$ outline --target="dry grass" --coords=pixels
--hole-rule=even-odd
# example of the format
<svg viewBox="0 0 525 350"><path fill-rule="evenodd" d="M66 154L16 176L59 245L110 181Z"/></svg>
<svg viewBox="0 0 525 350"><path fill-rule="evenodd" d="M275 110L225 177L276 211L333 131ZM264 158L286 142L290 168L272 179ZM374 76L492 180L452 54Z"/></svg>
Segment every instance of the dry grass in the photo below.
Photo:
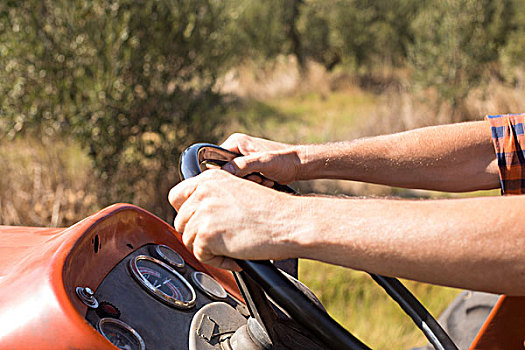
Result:
<svg viewBox="0 0 525 350"><path fill-rule="evenodd" d="M310 61L305 74L301 74L296 61L295 56L280 56L274 61L264 63L263 65L252 62L248 62L227 73L218 83L217 87L221 92L238 96L244 99L266 100L286 96L295 95L299 92L303 92L313 91L327 94L331 92L330 81L329 74L319 65Z"/></svg>
<svg viewBox="0 0 525 350"><path fill-rule="evenodd" d="M91 214L99 208L94 189L91 173L93 169L90 161L84 152L74 143L61 140L44 144L40 141L32 138L25 138L9 142L3 141L0 145L0 157L3 161L3 165L0 169L0 225L57 226L69 225Z"/></svg>
<svg viewBox="0 0 525 350"><path fill-rule="evenodd" d="M518 113L525 110L525 101L522 97L525 91L520 88L511 87L493 80L487 87L473 89L457 110L453 111L450 105L439 100L436 92L432 89L417 92L404 89L397 91L390 91L381 95L375 111L363 120L357 131L359 136L369 136L402 131L427 126L474 120L481 120L488 114Z"/></svg>
<svg viewBox="0 0 525 350"><path fill-rule="evenodd" d="M374 349L406 349L425 344L426 340L410 319L366 273L312 261L303 260L300 264L300 278L314 291L331 315L347 329ZM433 315L437 317L459 292L460 290L407 281L402 281L411 290Z"/></svg>
<svg viewBox="0 0 525 350"><path fill-rule="evenodd" d="M218 86L220 91L238 96L245 102L254 101L274 107L276 113L282 116L293 116L294 121L300 120L308 131L299 130L298 136L295 131L282 124L268 130L256 125L253 131L259 134L273 134L286 141L324 142L396 132L425 126L481 119L488 114L516 113L525 110L524 86L510 86L493 78L486 87L473 89L457 110L452 110L450 104L439 99L435 89L414 90L408 72L388 70L365 76L359 76L343 70L328 72L321 66L310 61L302 75L293 56L283 57L259 67L253 63L248 63L229 72ZM292 136L282 136L284 132L277 130L285 128Z"/></svg>

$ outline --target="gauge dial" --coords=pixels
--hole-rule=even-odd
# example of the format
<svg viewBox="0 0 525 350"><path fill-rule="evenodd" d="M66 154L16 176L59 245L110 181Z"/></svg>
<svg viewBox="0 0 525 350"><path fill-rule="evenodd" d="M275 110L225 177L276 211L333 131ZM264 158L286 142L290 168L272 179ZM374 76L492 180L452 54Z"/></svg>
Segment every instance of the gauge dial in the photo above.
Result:
<svg viewBox="0 0 525 350"><path fill-rule="evenodd" d="M145 350L145 344L138 332L125 323L119 320L111 318L102 318L97 325L97 330L117 348L125 350Z"/></svg>
<svg viewBox="0 0 525 350"><path fill-rule="evenodd" d="M214 299L224 299L228 296L225 290L214 278L209 275L202 272L197 271L192 274L192 279L195 285L203 292L209 296Z"/></svg>
<svg viewBox="0 0 525 350"><path fill-rule="evenodd" d="M159 257L160 257L174 267L178 268L182 268L185 266L185 262L181 256L175 251L167 246L163 245L158 245L155 247L155 251Z"/></svg>
<svg viewBox="0 0 525 350"><path fill-rule="evenodd" d="M130 260L130 270L135 279L150 293L158 299L172 306L179 308L190 308L195 304L196 296L194 289L178 272L168 265L152 257L143 255L139 255Z"/></svg>

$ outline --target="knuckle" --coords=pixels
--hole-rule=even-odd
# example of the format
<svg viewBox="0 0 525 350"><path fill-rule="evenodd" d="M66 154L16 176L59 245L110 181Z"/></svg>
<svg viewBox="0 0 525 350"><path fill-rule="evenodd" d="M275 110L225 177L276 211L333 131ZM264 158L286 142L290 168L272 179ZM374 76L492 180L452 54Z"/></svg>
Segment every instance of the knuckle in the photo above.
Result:
<svg viewBox="0 0 525 350"><path fill-rule="evenodd" d="M173 204L175 199L176 194L175 191L175 187L172 187L169 192L168 195L168 201Z"/></svg>
<svg viewBox="0 0 525 350"><path fill-rule="evenodd" d="M210 241L212 236L213 236L215 227L214 223L212 219L210 219L210 215L206 215L205 218L201 219L199 224L201 228L202 233L200 238L206 243ZM212 208L208 207L204 210L212 210L210 209Z"/></svg>
<svg viewBox="0 0 525 350"><path fill-rule="evenodd" d="M182 240L185 246L188 246L191 242L192 238L190 234L183 234L182 236Z"/></svg>
<svg viewBox="0 0 525 350"><path fill-rule="evenodd" d="M203 255L203 251L201 247L199 246L195 246L193 252L194 255L197 260L202 261Z"/></svg>
<svg viewBox="0 0 525 350"><path fill-rule="evenodd" d="M240 170L245 169L248 163L247 157L238 157L240 158L235 158L233 161L233 162Z"/></svg>
<svg viewBox="0 0 525 350"><path fill-rule="evenodd" d="M177 215L174 222L174 226L175 230L179 233L183 233L184 231L184 227L182 217L181 219L180 215Z"/></svg>
<svg viewBox="0 0 525 350"><path fill-rule="evenodd" d="M263 164L269 163L273 161L275 157L275 155L270 152L266 152L268 153L263 153L258 157L258 161L261 163L265 163Z"/></svg>
<svg viewBox="0 0 525 350"><path fill-rule="evenodd" d="M208 169L210 170L206 170L203 174L204 179L214 179L222 177L224 175L224 171L217 169Z"/></svg>
<svg viewBox="0 0 525 350"><path fill-rule="evenodd" d="M203 262L209 260L211 254L209 253L205 247L200 244L197 244L194 248L193 252L195 257L200 261Z"/></svg>
<svg viewBox="0 0 525 350"><path fill-rule="evenodd" d="M175 186L171 188L168 194L168 200L169 202L172 206L176 204L179 200L181 195L180 186Z"/></svg>
<svg viewBox="0 0 525 350"><path fill-rule="evenodd" d="M237 141L241 141L247 139L248 136L246 134L237 132L235 133L234 133L228 138Z"/></svg>
<svg viewBox="0 0 525 350"><path fill-rule="evenodd" d="M193 193L192 197L195 198L193 199L200 202L205 199L206 193L207 192L205 188L204 187L200 187Z"/></svg>

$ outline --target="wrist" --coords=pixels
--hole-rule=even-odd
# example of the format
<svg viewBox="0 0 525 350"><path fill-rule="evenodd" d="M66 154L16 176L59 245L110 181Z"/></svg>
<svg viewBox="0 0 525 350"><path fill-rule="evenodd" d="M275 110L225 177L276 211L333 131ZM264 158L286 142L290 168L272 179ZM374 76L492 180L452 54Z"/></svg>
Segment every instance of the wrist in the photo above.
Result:
<svg viewBox="0 0 525 350"><path fill-rule="evenodd" d="M293 148L294 156L294 162L296 173L295 180L310 180L316 178L315 161L311 155L315 154L314 149L315 145L298 145Z"/></svg>
<svg viewBox="0 0 525 350"><path fill-rule="evenodd" d="M319 144L317 145L305 145L297 146L296 152L298 163L296 180L308 180L324 178L331 178L333 170L335 158L331 157L330 151L333 146L328 144Z"/></svg>
<svg viewBox="0 0 525 350"><path fill-rule="evenodd" d="M307 152L305 149L306 146L300 145L291 145L284 149L274 152L273 156L279 160L279 168L284 178L277 179L278 182L283 180L282 184L288 184L294 181L301 180L308 180L307 172L303 169L307 163Z"/></svg>
<svg viewBox="0 0 525 350"><path fill-rule="evenodd" d="M285 205L282 209L286 214L286 219L287 225L280 230L281 234L280 245L286 248L288 257L306 258L310 258L318 247L319 231L320 224L315 202L319 198L313 197L295 196L286 194L287 199Z"/></svg>

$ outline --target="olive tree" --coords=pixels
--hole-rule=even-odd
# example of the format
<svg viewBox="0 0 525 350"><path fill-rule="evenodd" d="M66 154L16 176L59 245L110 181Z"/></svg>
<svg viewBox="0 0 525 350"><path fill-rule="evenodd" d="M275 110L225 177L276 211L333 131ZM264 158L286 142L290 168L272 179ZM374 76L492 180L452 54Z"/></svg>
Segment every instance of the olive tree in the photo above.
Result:
<svg viewBox="0 0 525 350"><path fill-rule="evenodd" d="M125 0L121 1L103 0L8 0L0 3L0 130L3 138L30 132L45 137L68 135L79 141L92 156L97 173L93 175L101 181L101 196L107 202L130 201L144 206L160 215L165 215L168 209L165 198L168 187L176 181L176 162L182 148L196 140L217 140L216 128L221 122L221 98L214 89L217 78L235 62L236 36L227 2L209 0L165 0L147 1Z"/></svg>

